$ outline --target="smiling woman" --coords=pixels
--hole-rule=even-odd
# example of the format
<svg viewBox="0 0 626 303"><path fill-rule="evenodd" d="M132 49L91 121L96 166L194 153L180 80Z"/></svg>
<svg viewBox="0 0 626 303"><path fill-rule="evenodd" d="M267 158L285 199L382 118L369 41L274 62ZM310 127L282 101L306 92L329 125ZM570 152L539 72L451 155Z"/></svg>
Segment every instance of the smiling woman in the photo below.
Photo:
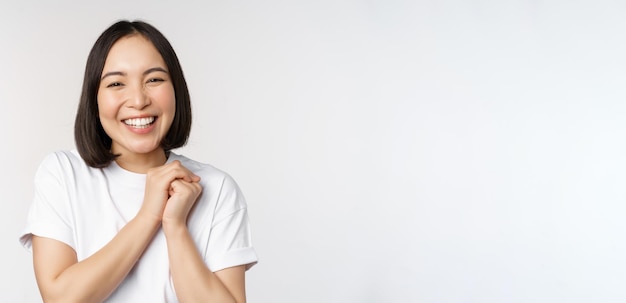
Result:
<svg viewBox="0 0 626 303"><path fill-rule="evenodd" d="M185 145L191 126L191 107L186 83L176 55L166 38L148 23L121 21L104 31L95 44L88 58L82 94L76 118L75 131L77 150L53 152L41 164L35 178L35 198L30 210L26 227L20 240L26 248L32 249L36 279L44 301L77 302L245 302L245 271L258 261L251 243L246 202L238 186L229 175L213 167L176 154L170 150Z"/></svg>
<svg viewBox="0 0 626 303"><path fill-rule="evenodd" d="M134 159L139 158L157 165L164 163L165 155L159 144L167 133L173 121L176 110L176 103L174 89L167 70L166 65L160 54L150 41L141 35L136 34L125 37L116 42L111 49L106 59L98 92L98 106L99 118L105 132L112 140L111 153L118 155L116 160L123 168L140 173L146 173L145 169L150 166L137 163Z"/></svg>

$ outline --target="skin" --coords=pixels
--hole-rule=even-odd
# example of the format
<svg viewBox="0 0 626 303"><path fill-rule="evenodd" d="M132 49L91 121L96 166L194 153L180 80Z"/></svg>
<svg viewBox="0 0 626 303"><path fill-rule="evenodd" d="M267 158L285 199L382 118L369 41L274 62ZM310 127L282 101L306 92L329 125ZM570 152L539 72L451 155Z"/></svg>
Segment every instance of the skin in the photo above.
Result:
<svg viewBox="0 0 626 303"><path fill-rule="evenodd" d="M136 216L128 222L108 244L87 259L78 262L75 250L58 240L34 236L32 240L35 273L40 291L45 302L102 302L117 288L140 257L161 226L165 235L169 254L170 270L179 302L245 302L245 266L232 267L213 273L205 264L193 241L186 224L187 216L201 192L200 178L176 161L166 164L167 158L160 144L172 124L175 112L175 94L166 66L161 56L151 43L141 35L132 35L120 39L112 47L106 60L98 93L99 116L104 129L112 139L112 151L120 156L115 160L123 169L146 174L145 194L142 206ZM129 126L123 121L133 118L153 118L154 122L146 127Z"/></svg>

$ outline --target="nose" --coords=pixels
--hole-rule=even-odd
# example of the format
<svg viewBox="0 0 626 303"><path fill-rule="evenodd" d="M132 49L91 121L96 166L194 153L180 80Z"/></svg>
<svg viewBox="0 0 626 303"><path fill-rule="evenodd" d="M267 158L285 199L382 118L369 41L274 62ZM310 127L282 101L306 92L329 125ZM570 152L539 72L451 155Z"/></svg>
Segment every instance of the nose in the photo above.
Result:
<svg viewBox="0 0 626 303"><path fill-rule="evenodd" d="M142 86L137 86L128 93L130 93L128 96L127 102L127 106L133 108L138 109L142 109L146 107L151 104L151 101L149 96L146 92L145 88Z"/></svg>

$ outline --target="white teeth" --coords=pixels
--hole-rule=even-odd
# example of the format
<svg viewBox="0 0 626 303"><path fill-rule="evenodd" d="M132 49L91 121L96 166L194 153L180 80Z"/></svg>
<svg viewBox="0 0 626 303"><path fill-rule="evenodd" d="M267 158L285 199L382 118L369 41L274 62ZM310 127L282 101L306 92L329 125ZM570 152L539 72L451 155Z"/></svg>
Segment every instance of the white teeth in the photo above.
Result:
<svg viewBox="0 0 626 303"><path fill-rule="evenodd" d="M132 126L138 128L145 128L147 127L154 122L155 118L153 117L148 117L144 118L135 118L129 119L122 121L127 125Z"/></svg>

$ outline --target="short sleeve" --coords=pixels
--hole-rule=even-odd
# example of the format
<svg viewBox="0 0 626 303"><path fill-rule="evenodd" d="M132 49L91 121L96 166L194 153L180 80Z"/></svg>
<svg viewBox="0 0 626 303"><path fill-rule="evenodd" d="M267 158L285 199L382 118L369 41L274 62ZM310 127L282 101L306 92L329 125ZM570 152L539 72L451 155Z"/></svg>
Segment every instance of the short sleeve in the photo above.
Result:
<svg viewBox="0 0 626 303"><path fill-rule="evenodd" d="M215 272L230 267L242 265L246 265L246 270L256 264L258 259L255 251L252 245L250 227L245 199L236 183L228 175L224 180L220 193L214 220L211 229L210 236L205 253L205 258L210 269Z"/></svg>
<svg viewBox="0 0 626 303"><path fill-rule="evenodd" d="M71 212L69 200L63 175L63 170L58 154L53 154L46 157L40 165L35 175L34 182L35 191L33 200L28 212L26 224L19 239L20 242L27 250L32 251L32 235L54 239L62 242L76 249L71 226Z"/></svg>

